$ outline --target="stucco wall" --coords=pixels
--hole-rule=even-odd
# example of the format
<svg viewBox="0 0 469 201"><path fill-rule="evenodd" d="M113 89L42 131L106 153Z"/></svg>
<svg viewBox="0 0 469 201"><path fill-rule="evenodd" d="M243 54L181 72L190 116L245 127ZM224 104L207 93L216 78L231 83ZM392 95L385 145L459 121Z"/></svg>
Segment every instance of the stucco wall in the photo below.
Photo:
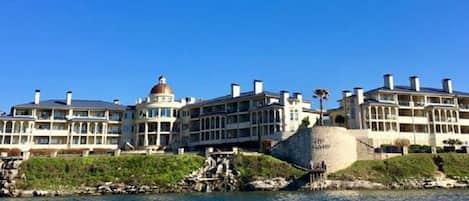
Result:
<svg viewBox="0 0 469 201"><path fill-rule="evenodd" d="M308 168L311 158L312 158L311 153L311 129L301 129L297 132L285 140L280 142L272 148L272 155L283 160L294 163L303 167Z"/></svg>
<svg viewBox="0 0 469 201"><path fill-rule="evenodd" d="M318 162L325 161L328 167L328 172L334 172L345 168L349 166L357 160L357 145L356 138L352 136L348 133L347 129L340 127L314 127L312 130L312 158L314 162Z"/></svg>
<svg viewBox="0 0 469 201"><path fill-rule="evenodd" d="M302 129L286 140L281 142L274 147L272 151L273 155L284 160L297 164L306 168L310 168L310 162L311 160L316 163L326 162L328 168L328 172L333 172L347 167L357 160L357 145L356 138L348 133L348 132L345 128L337 127L316 127L309 129Z"/></svg>

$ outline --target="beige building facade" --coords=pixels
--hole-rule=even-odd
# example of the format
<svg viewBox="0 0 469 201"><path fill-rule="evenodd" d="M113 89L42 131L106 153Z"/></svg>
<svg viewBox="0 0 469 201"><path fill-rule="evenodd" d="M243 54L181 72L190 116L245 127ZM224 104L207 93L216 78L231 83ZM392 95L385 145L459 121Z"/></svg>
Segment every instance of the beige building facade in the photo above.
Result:
<svg viewBox="0 0 469 201"><path fill-rule="evenodd" d="M389 74L384 75L384 86L364 92L363 88L355 88L353 94L349 91L344 91L342 100L340 100L340 107L329 111L331 125L336 126L342 126L351 129L363 129L367 131L366 134L360 137L368 139L376 148L382 144L393 144L396 139L407 139L413 144L419 144L437 146L444 146L443 141L449 139L459 139L465 145L469 145L469 93L462 92L454 90L451 79L442 79L442 88L437 88L421 87L419 78L415 76L409 77L409 85L395 85L393 76Z"/></svg>
<svg viewBox="0 0 469 201"><path fill-rule="evenodd" d="M122 117L126 107L119 104L118 99L113 102L108 102L93 100L72 100L72 92L67 92L65 99L50 100L40 101L41 92L36 90L34 100L29 103L13 106L10 115L0 116L0 148L6 149L17 148L22 150L37 149L80 149L84 148L89 149L99 148L108 149L117 149L119 145L122 132Z"/></svg>
<svg viewBox="0 0 469 201"><path fill-rule="evenodd" d="M287 91L282 91L279 93L275 93L264 90L263 82L259 80L254 80L252 91L242 92L239 84L231 84L231 93L228 95L208 100L195 102L191 102L181 109L180 118L181 122L180 137L180 146L187 147L214 146L228 145L253 144L258 145L258 143L265 140L280 141L287 138L298 130L303 119L308 119L310 126L314 125L319 117L318 112L312 110L310 101L303 99L302 93L295 93L292 95Z"/></svg>

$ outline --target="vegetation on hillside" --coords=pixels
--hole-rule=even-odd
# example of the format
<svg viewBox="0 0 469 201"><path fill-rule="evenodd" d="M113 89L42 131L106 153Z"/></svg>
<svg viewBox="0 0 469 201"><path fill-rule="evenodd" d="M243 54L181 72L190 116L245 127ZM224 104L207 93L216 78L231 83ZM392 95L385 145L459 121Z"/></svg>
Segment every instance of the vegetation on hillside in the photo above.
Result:
<svg viewBox="0 0 469 201"><path fill-rule="evenodd" d="M166 187L177 183L193 171L203 166L204 162L204 158L196 155L157 155L151 156L133 155L128 156L110 157L111 156L91 157L55 158L32 158L24 162L21 166L21 171L26 176L19 182L18 186L23 189L67 190L76 189L82 186L95 186L107 182L141 185L156 185L162 187Z"/></svg>
<svg viewBox="0 0 469 201"><path fill-rule="evenodd" d="M305 174L305 172L292 166L292 165L268 155L249 156L243 155L236 155L233 162L234 165L237 170L240 171L241 176L241 180L246 183L255 180L259 178L266 178L283 177L288 178L293 177L298 178Z"/></svg>
<svg viewBox="0 0 469 201"><path fill-rule="evenodd" d="M434 163L431 154L412 154L408 155L402 156L384 160L379 160L357 161L350 167L329 175L329 178L343 180L365 180L387 184L394 182L402 181L406 179L423 179L432 177L437 170L437 167Z"/></svg>
<svg viewBox="0 0 469 201"><path fill-rule="evenodd" d="M443 167L445 174L449 177L469 177L469 155L465 154L450 153L446 154L438 154L442 157L443 161Z"/></svg>

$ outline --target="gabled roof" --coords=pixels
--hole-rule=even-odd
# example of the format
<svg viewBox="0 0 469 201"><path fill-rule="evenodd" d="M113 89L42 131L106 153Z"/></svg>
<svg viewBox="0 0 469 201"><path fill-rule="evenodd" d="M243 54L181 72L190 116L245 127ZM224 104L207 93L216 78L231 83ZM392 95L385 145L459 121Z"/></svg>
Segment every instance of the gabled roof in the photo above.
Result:
<svg viewBox="0 0 469 201"><path fill-rule="evenodd" d="M231 95L231 94L206 100L199 101L191 105L208 104L212 104L217 102L221 102L233 99L240 99L248 97L259 96L268 96L273 97L280 98L280 94L278 93L267 91L263 91L262 93L256 94L255 95L254 91L250 91L248 92L244 92L240 93L240 96L233 98ZM303 99L304 102L310 103L312 101Z"/></svg>
<svg viewBox="0 0 469 201"><path fill-rule="evenodd" d="M51 99L53 100L48 100L40 101L39 104L35 104L32 102L13 106L15 107L13 108L36 108L53 109L51 108L68 109L72 108L81 109L96 109L119 110L125 110L126 106L115 104L111 102L107 102L98 100L72 100L72 102L70 106L66 106L66 100L60 99Z"/></svg>
<svg viewBox="0 0 469 201"><path fill-rule="evenodd" d="M469 96L469 93L465 92L457 91L454 91L454 89L452 94L448 93L442 89L427 87L420 87L420 90L418 91L413 90L411 87L407 86L401 86L399 85L394 87L393 91L385 87L381 87L370 90L364 93L366 93L366 94L370 93L379 92L397 92L404 93L423 94L446 95L447 97L448 95L465 96Z"/></svg>
<svg viewBox="0 0 469 201"><path fill-rule="evenodd" d="M277 93L269 92L270 91L265 91L259 94L255 94L254 91L250 91L248 92L244 92L240 93L240 96L233 98L231 95L227 95L211 99L205 100L200 101L195 103L194 105L203 104L209 104L218 102L222 102L228 100L235 99L239 99L248 97L253 96L266 96L279 97L281 96Z"/></svg>

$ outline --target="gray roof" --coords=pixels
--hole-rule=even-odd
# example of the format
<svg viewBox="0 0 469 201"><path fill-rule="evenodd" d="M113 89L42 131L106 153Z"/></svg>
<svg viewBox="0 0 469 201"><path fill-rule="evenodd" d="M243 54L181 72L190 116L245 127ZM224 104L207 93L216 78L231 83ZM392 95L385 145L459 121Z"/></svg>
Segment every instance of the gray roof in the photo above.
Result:
<svg viewBox="0 0 469 201"><path fill-rule="evenodd" d="M425 94L445 95L468 96L469 96L469 93L466 92L456 91L454 89L452 94L448 93L442 89L426 87L420 87L420 91L416 91L411 88L412 87L406 86L394 86L394 87L393 91L385 87L376 88L368 91L365 93L371 93L379 91L384 92L395 92L406 93Z"/></svg>
<svg viewBox="0 0 469 201"><path fill-rule="evenodd" d="M107 102L98 100L72 100L72 102L70 106L66 106L66 100L60 99L55 99L51 100L48 100L40 101L39 104L35 104L32 102L24 104L16 105L15 104L14 108L42 108L53 109L51 108L68 109L72 108L75 109L97 109L120 110L125 110L126 106L115 104L111 102Z"/></svg>
<svg viewBox="0 0 469 201"><path fill-rule="evenodd" d="M195 103L194 105L205 104L211 104L215 103L233 99L240 99L248 97L259 96L267 96L280 98L280 94L278 93L267 91L263 91L263 92L259 94L255 94L254 91L250 91L248 92L244 92L240 93L240 96L233 98L231 95L231 94L215 98L206 100L203 100ZM309 100L305 100L305 99L302 101L309 102L310 102Z"/></svg>
<svg viewBox="0 0 469 201"><path fill-rule="evenodd" d="M0 116L0 120L7 120L5 121L12 120L34 120L34 118L32 117L26 117L20 116L14 117L10 115L6 116L7 115L3 116Z"/></svg>

